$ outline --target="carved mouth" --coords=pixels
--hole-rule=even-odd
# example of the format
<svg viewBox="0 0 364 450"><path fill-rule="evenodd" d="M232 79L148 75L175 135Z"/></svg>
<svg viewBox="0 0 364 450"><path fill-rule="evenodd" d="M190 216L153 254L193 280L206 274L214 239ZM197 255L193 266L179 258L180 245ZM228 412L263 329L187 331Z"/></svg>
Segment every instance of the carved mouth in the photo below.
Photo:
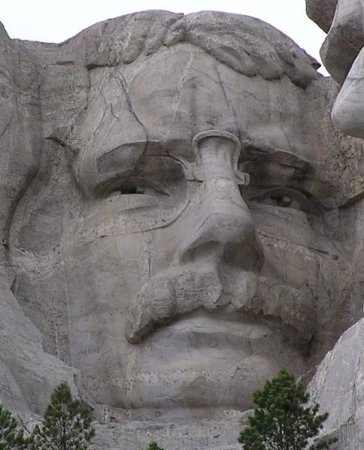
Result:
<svg viewBox="0 0 364 450"><path fill-rule="evenodd" d="M190 328L188 332L202 335L213 334L220 330L221 335L221 326L213 321L215 317L229 329L239 336L247 330L241 330L237 333L240 321L266 325L271 329L278 327L291 341L300 344L305 344L310 341L315 329L315 311L311 296L308 292L272 282L265 278L249 272L242 271L235 286L230 286L228 290L224 290L219 277L214 271L202 273L189 269L182 273L164 274L162 278L156 277L147 284L139 295L130 306L126 327L126 336L131 344L141 344L145 339L161 329L174 327L181 334L185 323L184 318L195 317L202 313L212 318L210 322L194 322L194 329Z"/></svg>
<svg viewBox="0 0 364 450"><path fill-rule="evenodd" d="M156 331L148 340L148 345L154 345L159 342L163 342L163 345L171 349L171 353L186 350L190 356L193 352L199 353L200 351L207 352L211 354L224 350L223 359L227 356L225 352L238 352L238 360L253 353L255 344L260 342L273 333L265 324L260 324L256 321L238 320L237 316L234 320L231 316L230 319L213 316L210 314L202 311L198 311L171 324Z"/></svg>

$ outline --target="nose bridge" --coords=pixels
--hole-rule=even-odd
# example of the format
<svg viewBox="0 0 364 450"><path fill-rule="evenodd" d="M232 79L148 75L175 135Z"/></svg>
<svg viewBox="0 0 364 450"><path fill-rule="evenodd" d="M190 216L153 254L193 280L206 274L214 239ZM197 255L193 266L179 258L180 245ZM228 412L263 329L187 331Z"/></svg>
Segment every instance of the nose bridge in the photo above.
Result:
<svg viewBox="0 0 364 450"><path fill-rule="evenodd" d="M185 237L179 249L179 257L183 260L198 259L198 255L212 253L217 256L226 258L227 262L242 264L248 269L261 263L263 255L260 243L256 236L254 224L249 210L242 198L238 184L248 184L248 175L238 172L237 165L240 152L240 144L237 138L229 133L212 130L211 132L204 132L196 136L193 142L196 155L196 160L193 170L194 177L202 183L197 193L192 206L186 211L184 220L180 221L184 227Z"/></svg>

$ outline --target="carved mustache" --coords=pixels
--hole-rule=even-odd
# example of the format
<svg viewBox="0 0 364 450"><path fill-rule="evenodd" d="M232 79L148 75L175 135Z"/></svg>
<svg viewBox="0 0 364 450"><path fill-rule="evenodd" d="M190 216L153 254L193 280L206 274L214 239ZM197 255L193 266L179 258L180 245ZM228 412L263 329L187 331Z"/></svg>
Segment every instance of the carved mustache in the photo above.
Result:
<svg viewBox="0 0 364 450"><path fill-rule="evenodd" d="M293 335L295 341L304 344L310 340L315 330L315 311L311 296L308 291L300 290L287 286L249 272L242 272L235 286L229 287L229 291L224 289L219 275L214 270L198 271L188 268L182 272L171 269L168 273L153 278L141 290L130 306L126 320L126 337L131 344L139 344L157 328L163 326L180 317L198 310L210 312L223 311L227 313L240 313L263 317L269 320L278 319L283 333Z"/></svg>

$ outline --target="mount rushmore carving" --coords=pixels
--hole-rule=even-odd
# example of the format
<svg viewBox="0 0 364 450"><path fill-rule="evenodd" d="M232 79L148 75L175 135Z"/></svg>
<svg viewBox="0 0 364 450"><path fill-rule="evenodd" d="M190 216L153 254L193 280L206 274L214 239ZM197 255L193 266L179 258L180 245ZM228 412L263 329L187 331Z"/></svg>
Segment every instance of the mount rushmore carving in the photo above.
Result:
<svg viewBox="0 0 364 450"><path fill-rule="evenodd" d="M0 392L5 405L19 412L40 414L54 385L65 379L94 406L99 419L107 422L101 411L142 423L185 423L231 417L251 408L251 393L283 366L309 381L318 363L346 329L362 316L362 211L363 169L360 140L343 136L331 125L330 112L336 93L334 84L316 71L318 64L282 32L257 19L231 14L204 12L185 16L161 11L145 11L96 24L60 45L11 40L2 28L0 43L0 231L1 235ZM199 440L195 448L212 448L212 443ZM224 434L219 445L228 444ZM237 439L232 433L228 443Z"/></svg>

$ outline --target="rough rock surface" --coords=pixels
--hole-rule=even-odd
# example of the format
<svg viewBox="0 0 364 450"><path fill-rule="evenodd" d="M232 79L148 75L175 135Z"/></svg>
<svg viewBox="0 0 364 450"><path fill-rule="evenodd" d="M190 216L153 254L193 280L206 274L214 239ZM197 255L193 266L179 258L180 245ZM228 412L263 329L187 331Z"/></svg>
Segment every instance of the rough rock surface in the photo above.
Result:
<svg viewBox="0 0 364 450"><path fill-rule="evenodd" d="M329 30L334 17L336 7L338 0L306 0L306 10L308 17L312 19L315 22L327 33Z"/></svg>
<svg viewBox="0 0 364 450"><path fill-rule="evenodd" d="M39 143L35 141L40 136L36 131L40 125L39 117L40 113L37 91L38 72L28 52L11 41L1 25L0 32L0 201L0 353L0 383L1 399L8 408L25 414L40 413L48 403L50 394L56 385L63 380L67 380L73 390L77 392L74 382L78 371L68 366L54 355L44 352L43 337L41 332L28 317L11 291L11 285L14 279L14 268L8 257L9 244L8 240L10 223L17 204L24 190L36 172L39 155Z"/></svg>
<svg viewBox="0 0 364 450"><path fill-rule="evenodd" d="M214 450L240 450L242 446L236 442L241 429L247 422L245 414L232 413L231 411L226 413L225 417L221 417L217 420L200 420L179 422L175 420L169 422L161 421L157 418L149 421L131 421L123 420L116 423L101 423L96 426L96 436L94 442L94 449L120 450L120 448L127 448L131 450L140 450L146 448L151 441L157 441L162 448L174 450L180 450L184 449L195 450L203 449Z"/></svg>
<svg viewBox="0 0 364 450"><path fill-rule="evenodd" d="M336 435L339 439L333 449L348 450L358 450L364 448L364 349L364 319L361 319L342 335L332 351L328 352L318 369L309 387L313 398L320 403L322 409L329 412L329 417L325 423L325 432Z"/></svg>
<svg viewBox="0 0 364 450"><path fill-rule="evenodd" d="M340 0L322 8L323 1L307 0L307 10L312 18L329 33L322 47L322 56L327 69L342 86L334 103L332 113L333 122L340 131L347 135L364 138L364 65L363 48L364 42L363 19L364 4L362 0ZM364 340L364 323L362 319L347 331L340 339L332 351L328 354L320 365L310 387L322 407L330 413L326 426L325 432L336 434L338 438L337 449L342 450L358 450L364 448L364 411L363 382L364 372L362 351ZM361 218L358 222L358 231L363 237L364 231ZM326 24L328 10L333 19L329 28ZM359 264L364 260L361 254ZM362 289L361 298L364 299Z"/></svg>
<svg viewBox="0 0 364 450"><path fill-rule="evenodd" d="M93 406L99 422L95 448L140 448L154 438L169 449L200 448L236 448L236 436L252 403L251 393L283 366L307 378L342 333L362 316L363 256L363 219L364 165L361 142L334 132L329 115L336 87L316 72L317 63L284 34L255 18L221 13L203 12L185 16L162 11L146 11L102 22L59 45L12 40L0 29L0 270L1 287L0 396L9 408L23 415L42 412L53 385L64 379Z"/></svg>
<svg viewBox="0 0 364 450"><path fill-rule="evenodd" d="M348 74L354 60L364 44L364 31L363 26L364 12L362 0L339 0L324 2L321 0L306 0L308 15L329 34L327 36L321 48L321 57L327 70L338 83L342 84Z"/></svg>

